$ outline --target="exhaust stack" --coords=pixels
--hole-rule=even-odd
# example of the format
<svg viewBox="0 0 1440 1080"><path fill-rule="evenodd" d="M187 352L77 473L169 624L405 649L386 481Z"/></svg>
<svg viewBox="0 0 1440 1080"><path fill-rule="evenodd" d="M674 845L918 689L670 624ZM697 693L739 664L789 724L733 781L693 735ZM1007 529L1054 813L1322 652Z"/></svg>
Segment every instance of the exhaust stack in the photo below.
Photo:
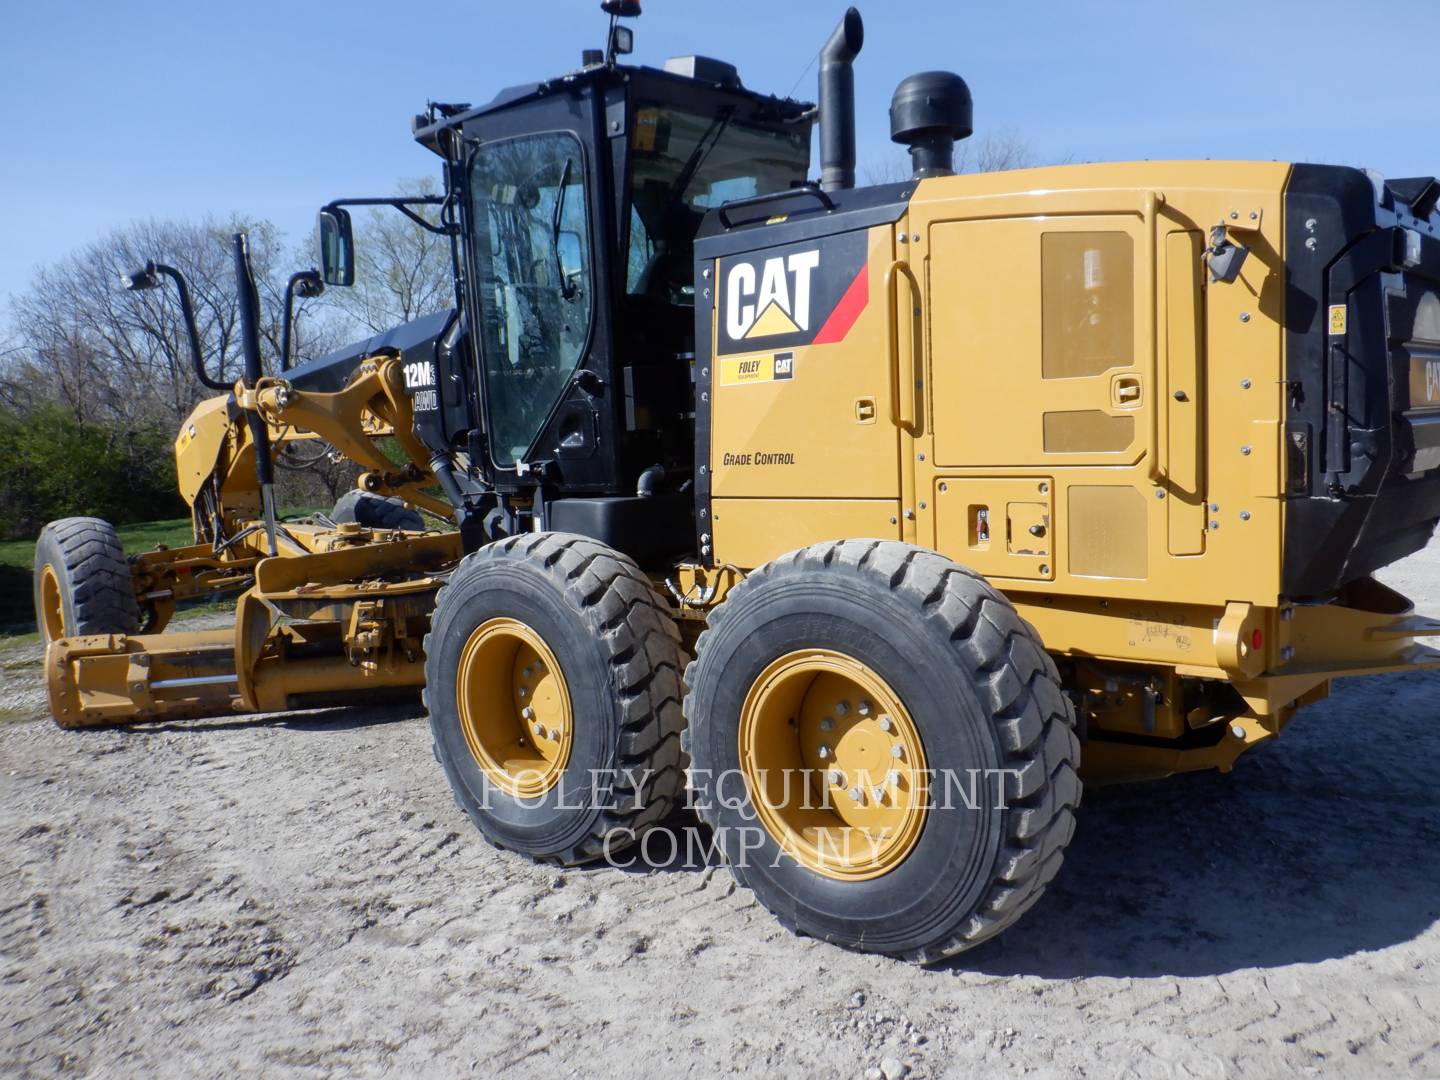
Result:
<svg viewBox="0 0 1440 1080"><path fill-rule="evenodd" d="M863 22L857 8L850 7L822 50L819 71L819 93L821 172L820 187L827 191L853 188L855 183L856 143L853 62L863 46Z"/></svg>

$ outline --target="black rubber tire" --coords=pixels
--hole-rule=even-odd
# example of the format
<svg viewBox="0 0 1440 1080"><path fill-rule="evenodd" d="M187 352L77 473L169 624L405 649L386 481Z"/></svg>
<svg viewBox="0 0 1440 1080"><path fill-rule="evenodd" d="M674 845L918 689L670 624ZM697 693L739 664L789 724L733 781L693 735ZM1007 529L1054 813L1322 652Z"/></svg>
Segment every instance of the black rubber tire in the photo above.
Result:
<svg viewBox="0 0 1440 1080"><path fill-rule="evenodd" d="M693 758L693 799L699 815L712 827L737 879L791 930L850 948L931 964L996 936L1034 904L1061 865L1081 793L1073 708L1061 690L1057 669L1035 633L1009 602L978 575L929 550L892 541L854 540L816 545L788 554L750 574L713 612L688 672L686 748ZM778 657L802 648L831 648L865 663L896 691L920 732L936 794L945 769L963 779L969 769L1012 771L982 774L973 810L957 798L934 797L916 846L898 866L874 879L840 881L814 872L785 853L759 823L739 771L738 731L741 706L754 680Z"/></svg>
<svg viewBox="0 0 1440 1080"><path fill-rule="evenodd" d="M52 567L59 588L66 636L137 633L140 619L131 570L116 530L109 522L94 517L72 517L51 522L44 527L37 541L34 568L34 596L37 624L43 639L46 635L41 596L42 570L47 565Z"/></svg>
<svg viewBox="0 0 1440 1080"><path fill-rule="evenodd" d="M329 516L335 523L355 522L367 528L389 530L426 531L424 520L418 511L407 507L399 498L378 495L355 488L347 492L339 498Z"/></svg>
<svg viewBox="0 0 1440 1080"><path fill-rule="evenodd" d="M505 539L468 555L440 592L426 644L426 700L436 757L444 769L458 804L491 843L544 862L575 866L627 848L648 828L665 818L683 794L686 764L681 748L683 656L678 629L665 604L633 561L608 546L582 536L560 533L534 533ZM456 681L462 649L477 625L496 617L516 618L537 632L557 658L569 689L575 730L569 763L557 786L543 796L518 801L490 783L466 744L456 705Z"/></svg>

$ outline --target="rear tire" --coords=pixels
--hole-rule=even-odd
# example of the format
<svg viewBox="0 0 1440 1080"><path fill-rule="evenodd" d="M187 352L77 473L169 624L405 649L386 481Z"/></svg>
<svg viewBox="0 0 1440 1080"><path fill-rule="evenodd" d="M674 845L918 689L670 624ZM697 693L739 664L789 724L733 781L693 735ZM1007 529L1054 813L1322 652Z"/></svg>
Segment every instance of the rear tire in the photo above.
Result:
<svg viewBox="0 0 1440 1080"><path fill-rule="evenodd" d="M45 643L63 637L106 634L133 634L138 631L140 619L131 570L115 528L108 522L94 517L72 517L46 524L36 544L34 590L37 627Z"/></svg>
<svg viewBox="0 0 1440 1080"><path fill-rule="evenodd" d="M490 842L540 861L573 866L622 850L669 813L683 792L685 763L680 744L683 655L675 622L648 580L628 557L596 541L572 534L538 533L504 539L468 555L439 594L426 646L426 699L435 751L460 806ZM543 719L539 736L527 729Z"/></svg>
<svg viewBox="0 0 1440 1080"><path fill-rule="evenodd" d="M1035 632L1004 597L978 576L931 551L892 541L856 540L817 545L788 554L749 575L712 614L686 678L687 740L697 812L712 827L736 877L791 930L847 947L931 964L1000 934L1035 903L1060 867L1081 795L1073 709ZM756 767L766 754L784 770L811 769L797 790L818 794L818 803L783 807L800 827L776 830L776 802L751 797L777 766ZM799 839L852 835L862 841L843 850L880 854L870 865L827 864ZM885 810L909 846L896 846L872 821ZM853 671L850 695L835 692L834 676L810 671ZM892 756L897 764L920 761L913 775L896 770L877 783ZM924 820L903 816L911 783ZM766 720L762 706L779 701Z"/></svg>
<svg viewBox="0 0 1440 1080"><path fill-rule="evenodd" d="M339 498L329 516L336 524L354 522L368 528L386 530L426 531L426 526L419 512L406 506L399 498L378 495L355 488L349 491Z"/></svg>

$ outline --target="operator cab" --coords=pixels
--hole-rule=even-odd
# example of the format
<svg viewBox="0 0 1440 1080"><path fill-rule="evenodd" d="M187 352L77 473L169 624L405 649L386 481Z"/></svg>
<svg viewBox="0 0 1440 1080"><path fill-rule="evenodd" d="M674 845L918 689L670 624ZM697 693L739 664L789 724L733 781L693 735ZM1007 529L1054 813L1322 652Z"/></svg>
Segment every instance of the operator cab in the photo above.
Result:
<svg viewBox="0 0 1440 1080"><path fill-rule="evenodd" d="M533 499L542 526L595 535L641 558L681 554L693 545L694 399L694 238L704 215L727 201L786 190L807 181L814 105L749 92L732 66L698 56L669 61L663 69L616 64L614 26L610 54L586 53L584 67L563 77L507 90L482 107L432 105L415 123L415 138L443 158L455 232L462 313L437 347L439 409L424 440L438 453L468 452L472 468L500 496ZM673 504L673 512L657 514L659 499Z"/></svg>

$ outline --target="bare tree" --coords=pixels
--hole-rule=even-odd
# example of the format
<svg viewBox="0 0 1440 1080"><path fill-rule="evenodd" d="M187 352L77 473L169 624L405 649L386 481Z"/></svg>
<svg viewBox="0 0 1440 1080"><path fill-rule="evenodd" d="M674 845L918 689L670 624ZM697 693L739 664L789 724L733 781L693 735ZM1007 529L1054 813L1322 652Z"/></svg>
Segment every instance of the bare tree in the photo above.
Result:
<svg viewBox="0 0 1440 1080"><path fill-rule="evenodd" d="M120 276L143 267L151 259L175 265L188 279L209 374L227 382L239 375L238 304L230 241L236 231L248 231L253 264L262 299L261 329L272 350L277 346L283 281L276 272L280 246L275 228L265 222L185 223L148 221L115 231L72 256L38 272L29 290L14 301L11 314L16 347L4 368L3 383L16 402L48 400L63 404L79 421L105 422L133 427L162 422L177 424L201 397L210 394L193 375L188 338L175 295L168 284L162 289L133 293L120 288Z"/></svg>
<svg viewBox="0 0 1440 1080"><path fill-rule="evenodd" d="M330 305L351 319L363 332L378 333L455 304L449 239L423 229L390 207L372 209L356 230L356 283L352 288L332 290L328 295ZM402 195L434 195L435 183L427 178L399 182L396 193ZM416 211L432 223L439 221L434 207L416 207Z"/></svg>
<svg viewBox="0 0 1440 1080"><path fill-rule="evenodd" d="M987 173L1034 167L1045 163L1030 142L1013 129L1002 128L987 132L982 137L963 140L955 145L955 169L957 173ZM908 155L903 148L896 147L878 160L867 163L862 170L866 182L873 185L902 182L910 178L912 172Z"/></svg>

